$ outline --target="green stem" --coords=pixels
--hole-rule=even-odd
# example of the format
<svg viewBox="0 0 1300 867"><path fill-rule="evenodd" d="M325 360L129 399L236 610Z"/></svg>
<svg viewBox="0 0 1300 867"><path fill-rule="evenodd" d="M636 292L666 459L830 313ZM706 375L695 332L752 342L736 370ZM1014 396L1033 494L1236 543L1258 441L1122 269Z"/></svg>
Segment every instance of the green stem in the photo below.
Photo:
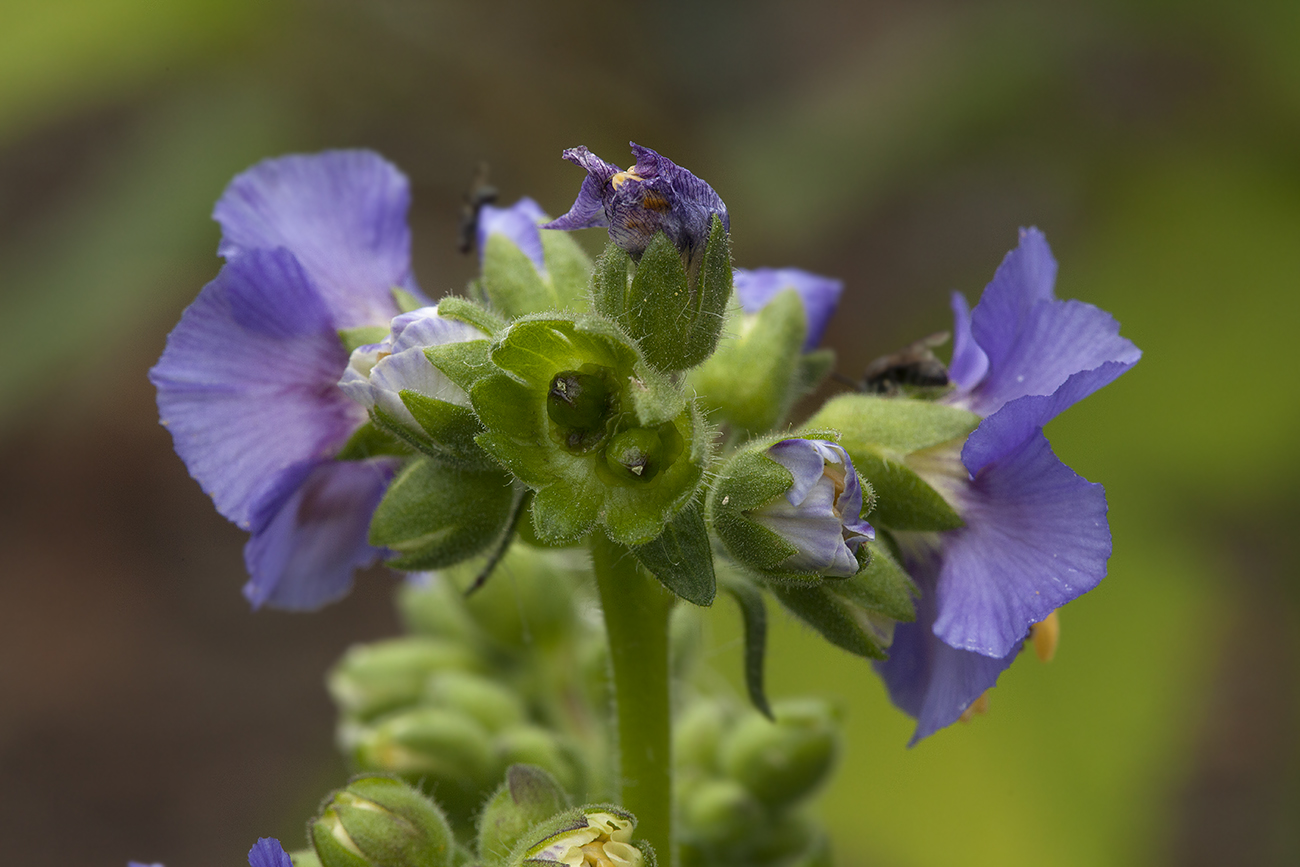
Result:
<svg viewBox="0 0 1300 867"><path fill-rule="evenodd" d="M625 546L613 543L598 529L591 537L592 556L611 650L620 759L619 772L622 805L637 817L636 836L649 841L663 867L676 863L672 832L672 774L668 623L675 597L656 580L638 569L637 562Z"/></svg>

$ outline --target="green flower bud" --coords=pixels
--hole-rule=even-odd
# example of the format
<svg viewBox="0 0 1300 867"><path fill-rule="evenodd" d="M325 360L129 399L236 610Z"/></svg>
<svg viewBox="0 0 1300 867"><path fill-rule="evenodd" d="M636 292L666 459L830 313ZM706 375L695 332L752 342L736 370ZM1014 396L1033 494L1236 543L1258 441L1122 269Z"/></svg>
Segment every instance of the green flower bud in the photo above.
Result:
<svg viewBox="0 0 1300 867"><path fill-rule="evenodd" d="M697 771L711 774L717 770L717 757L722 739L730 724L730 715L723 703L710 699L701 699L692 703L675 723L673 734L673 749L678 768L687 773Z"/></svg>
<svg viewBox="0 0 1300 867"><path fill-rule="evenodd" d="M638 350L611 321L592 316L579 321L554 318L522 319L501 333L491 347L490 360L499 372L479 378L470 389L471 404L486 430L476 440L490 455L537 492L531 508L536 536L551 543L577 539L598 525L621 544L642 545L658 537L671 519L693 499L710 455L711 432L693 403L688 405L680 386L644 363Z"/></svg>
<svg viewBox="0 0 1300 867"><path fill-rule="evenodd" d="M564 790L581 795L585 789L585 771L580 752L561 735L536 725L526 724L513 727L500 733L496 741L499 761L504 764L524 763L538 766L553 774Z"/></svg>
<svg viewBox="0 0 1300 867"><path fill-rule="evenodd" d="M553 776L540 767L526 764L514 764L507 769L505 781L487 803L481 815L478 834L478 850L482 858L490 864L500 864L529 830L554 815L569 808L569 797Z"/></svg>
<svg viewBox="0 0 1300 867"><path fill-rule="evenodd" d="M495 732L522 722L527 715L522 700L511 690L488 678L467 672L449 671L434 675L428 679L424 693L425 703L431 706L441 706L457 710L476 720L490 732Z"/></svg>
<svg viewBox="0 0 1300 867"><path fill-rule="evenodd" d="M688 789L681 798L681 814L685 839L703 846L728 846L753 838L764 822L766 812L764 807L746 787L731 779L714 779L704 781Z"/></svg>
<svg viewBox="0 0 1300 867"><path fill-rule="evenodd" d="M329 692L343 714L361 720L368 720L389 711L414 704L420 699L430 674L450 670L469 671L478 669L481 664L474 654L463 646L446 640L414 636L410 636L351 647L329 675L327 681Z"/></svg>
<svg viewBox="0 0 1300 867"><path fill-rule="evenodd" d="M310 826L310 835L322 867L451 867L454 839L446 819L436 805L409 785L393 778L378 776L359 776L344 789L336 792L323 804L319 817Z"/></svg>
<svg viewBox="0 0 1300 867"><path fill-rule="evenodd" d="M456 709L425 707L396 713L380 720L378 724L360 734L354 750L354 760L363 769L394 773L436 794L440 803L458 825L465 824L482 803L482 799L499 772L491 735L476 719Z"/></svg>
<svg viewBox="0 0 1300 867"><path fill-rule="evenodd" d="M293 867L322 867L321 862L314 849L302 849L288 853Z"/></svg>
<svg viewBox="0 0 1300 867"><path fill-rule="evenodd" d="M592 865L599 867L643 867L648 859L631 841L636 822L635 817L620 808L602 805L585 807L558 814L532 831L518 844L509 861L510 867L525 865L565 865L569 867Z"/></svg>
<svg viewBox="0 0 1300 867"><path fill-rule="evenodd" d="M780 702L774 707L775 724L758 715L749 716L736 727L724 746L720 762L728 775L739 782L768 807L784 808L808 796L829 776L839 751L839 735L834 713L826 703L814 700Z"/></svg>

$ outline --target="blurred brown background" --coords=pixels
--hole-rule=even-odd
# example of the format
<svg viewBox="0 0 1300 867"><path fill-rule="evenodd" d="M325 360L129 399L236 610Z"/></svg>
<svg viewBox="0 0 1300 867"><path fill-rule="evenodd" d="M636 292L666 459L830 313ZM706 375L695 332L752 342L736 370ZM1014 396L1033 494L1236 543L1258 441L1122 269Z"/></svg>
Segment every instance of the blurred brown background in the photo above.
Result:
<svg viewBox="0 0 1300 867"><path fill-rule="evenodd" d="M277 835L294 847L318 798L343 779L321 674L349 643L393 633L389 576L370 574L346 602L317 615L250 614L240 595L243 535L217 515L169 448L145 375L181 311L218 268L210 209L229 177L264 156L342 146L373 147L400 165L413 180L416 274L432 296L464 286L475 264L454 254L456 212L481 159L507 201L530 194L553 214L567 209L582 175L558 154L576 143L625 164L629 138L656 149L710 181L729 204L737 264L803 267L846 279L844 303L827 336L847 374L918 336L948 327L947 290L960 287L973 301L1023 224L1043 227L1061 262L1058 292L1109 308L1147 355L1135 370L1048 429L1064 461L1108 489L1116 548L1107 582L1064 612L1062 649L1050 667L1023 659L992 695L992 714L904 750L911 723L889 706L869 669L782 620L772 640L771 692L843 695L852 740L843 770L822 803L841 864L1300 864L1299 593L1295 584L1299 402L1293 350L1300 300L1300 5L1293 2L876 2L452 3L364 0L3 0L0 7L0 584L0 833L6 864L123 865L129 857L184 867L239 864L258 835ZM730 610L716 614L714 664L733 678L740 668Z"/></svg>

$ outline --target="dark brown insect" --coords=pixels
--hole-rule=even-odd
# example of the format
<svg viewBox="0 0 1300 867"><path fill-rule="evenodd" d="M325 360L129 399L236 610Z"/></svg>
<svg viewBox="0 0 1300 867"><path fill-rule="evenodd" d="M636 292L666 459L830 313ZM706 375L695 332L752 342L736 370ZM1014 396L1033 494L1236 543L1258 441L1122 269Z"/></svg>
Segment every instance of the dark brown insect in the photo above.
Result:
<svg viewBox="0 0 1300 867"><path fill-rule="evenodd" d="M460 253L467 254L473 251L476 241L479 213L484 205L495 204L499 194L497 189L488 183L489 168L487 162L481 162L478 167L473 187L464 196L460 213L457 248Z"/></svg>
<svg viewBox="0 0 1300 867"><path fill-rule="evenodd" d="M949 382L947 369L943 362L937 358L932 350L948 341L950 336L949 332L939 332L912 343L897 352L876 359L868 365L859 381L855 382L840 378L865 393L887 395L897 394L904 386L925 388L946 386Z"/></svg>

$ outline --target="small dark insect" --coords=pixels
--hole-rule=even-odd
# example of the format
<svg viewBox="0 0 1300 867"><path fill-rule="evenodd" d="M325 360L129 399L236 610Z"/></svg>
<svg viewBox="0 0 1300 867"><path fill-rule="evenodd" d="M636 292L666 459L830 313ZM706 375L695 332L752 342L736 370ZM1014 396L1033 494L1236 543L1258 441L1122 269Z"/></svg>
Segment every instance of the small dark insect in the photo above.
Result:
<svg viewBox="0 0 1300 867"><path fill-rule="evenodd" d="M476 240L479 213L484 205L494 204L498 197L498 190L489 184L488 179L489 168L487 162L481 162L478 167L473 187L464 196L459 218L457 249L461 254L468 254L473 250Z"/></svg>
<svg viewBox="0 0 1300 867"><path fill-rule="evenodd" d="M939 332L921 339L892 354L881 357L871 362L864 371L861 379L855 382L843 377L837 377L841 381L854 386L864 393L887 395L897 394L904 386L921 387L940 387L948 385L949 381L947 370L943 362L936 357L932 350L948 341L950 334L946 332Z"/></svg>

